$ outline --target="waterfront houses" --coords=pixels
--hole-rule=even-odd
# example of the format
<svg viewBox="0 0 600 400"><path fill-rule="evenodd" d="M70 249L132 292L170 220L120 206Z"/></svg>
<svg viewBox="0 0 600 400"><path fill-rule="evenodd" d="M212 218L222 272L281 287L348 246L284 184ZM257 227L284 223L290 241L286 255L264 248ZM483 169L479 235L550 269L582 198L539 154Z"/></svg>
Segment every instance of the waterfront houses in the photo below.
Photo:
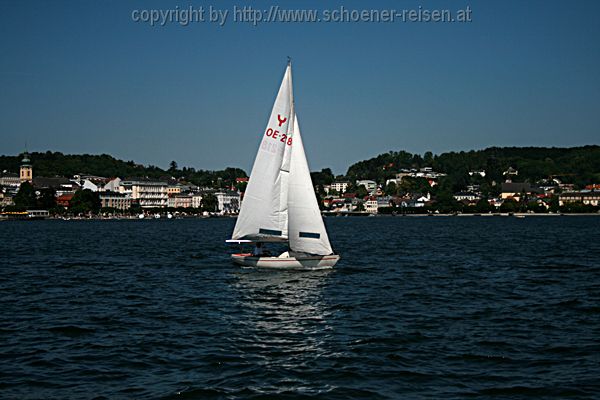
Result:
<svg viewBox="0 0 600 400"><path fill-rule="evenodd" d="M202 201L203 197L202 193L201 193L196 192L192 194L192 207L195 208L199 209L202 205Z"/></svg>
<svg viewBox="0 0 600 400"><path fill-rule="evenodd" d="M542 192L539 188L532 187L530 183L522 183L504 182L501 186L501 198L505 200L510 198L516 201L520 201L523 196L529 196ZM509 168L509 171L512 170L514 175L519 172L513 170L512 168ZM504 172L509 173L508 171Z"/></svg>
<svg viewBox="0 0 600 400"><path fill-rule="evenodd" d="M393 170L394 166L386 164L385 172L372 179L368 176L333 176L330 171L328 179L316 177L315 193L321 198L321 206L324 211L343 214L426 213L559 212L596 212L600 206L600 185L596 183L565 182L570 176L551 176L531 182L512 182L520 175L515 167L501 169L490 172L475 168L465 170L459 186L455 177L450 181L440 181L447 175L430 167ZM97 209L110 209L136 213L164 208L177 209L189 209L193 213L203 210L224 215L234 215L238 213L243 199L243 189L249 178L230 178L228 182L221 179L213 181L210 187L199 187L180 178L169 176L149 177L104 177L81 173L71 177L55 176L50 177L34 176L32 159L25 153L18 174L4 170L0 176L0 205L5 212L8 207L19 206L14 200L19 189L25 182L32 185L39 206L42 198L59 212L67 209L82 214L82 202L89 201ZM499 176L503 172L504 183L498 184L489 176ZM54 194L54 202L47 200L48 193ZM77 202L73 201L78 191Z"/></svg>
<svg viewBox="0 0 600 400"><path fill-rule="evenodd" d="M181 194L183 193L176 193L168 195L168 201L167 206L170 208L188 208L193 207L193 195L190 193Z"/></svg>
<svg viewBox="0 0 600 400"><path fill-rule="evenodd" d="M217 199L218 205L218 211L225 214L229 214L238 213L240 208L240 196L239 192L230 190L222 190L224 191L219 191L214 194Z"/></svg>
<svg viewBox="0 0 600 400"><path fill-rule="evenodd" d="M111 179L104 185L104 191L116 192L120 192L119 188L121 185L121 179L118 177Z"/></svg>
<svg viewBox="0 0 600 400"><path fill-rule="evenodd" d="M132 200L136 201L143 208L160 208L167 207L168 199L167 189L168 185L166 182L147 180L130 180L126 181L122 181L120 187L120 193L130 194Z"/></svg>
<svg viewBox="0 0 600 400"><path fill-rule="evenodd" d="M19 175L15 173L12 173L5 171L0 175L0 186L5 187L15 188L18 189L19 185L20 187L21 181Z"/></svg>
<svg viewBox="0 0 600 400"><path fill-rule="evenodd" d="M375 181L371 180L358 180L357 179L356 184L357 187L364 186L368 193L371 194L375 194L377 190L377 184Z"/></svg>
<svg viewBox="0 0 600 400"><path fill-rule="evenodd" d="M333 190L339 193L345 193L347 189L351 182L347 181L333 181L329 187L330 190Z"/></svg>
<svg viewBox="0 0 600 400"><path fill-rule="evenodd" d="M479 194L471 192L460 192L453 195L454 199L458 201L465 201L469 203L473 203L478 201L482 198Z"/></svg>
<svg viewBox="0 0 600 400"><path fill-rule="evenodd" d="M75 193L63 193L65 194L58 195L56 198L56 202L57 206L62 207L66 209L70 207L72 198L73 198L74 194Z"/></svg>
<svg viewBox="0 0 600 400"><path fill-rule="evenodd" d="M120 210L130 210L132 202L132 198L127 194L113 191L103 191L99 193L99 197L101 204L101 208L112 208Z"/></svg>
<svg viewBox="0 0 600 400"><path fill-rule="evenodd" d="M432 167L424 167L419 169L401 169L395 176L395 178L391 178L386 180L385 184L388 185L392 183L399 185L401 184L404 178L421 178L426 179L430 186L433 187L438 184L438 180L447 175L444 173L434 171Z"/></svg>
<svg viewBox="0 0 600 400"><path fill-rule="evenodd" d="M583 190L581 191L577 191L567 192L560 194L559 199L559 206L563 206L569 204L576 203L580 203L584 205L598 206L600 203L600 191L592 190Z"/></svg>
<svg viewBox="0 0 600 400"><path fill-rule="evenodd" d="M364 204L365 212L366 212L370 214L377 214L378 210L378 204L377 197L375 196L367 196L367 198L365 198Z"/></svg>

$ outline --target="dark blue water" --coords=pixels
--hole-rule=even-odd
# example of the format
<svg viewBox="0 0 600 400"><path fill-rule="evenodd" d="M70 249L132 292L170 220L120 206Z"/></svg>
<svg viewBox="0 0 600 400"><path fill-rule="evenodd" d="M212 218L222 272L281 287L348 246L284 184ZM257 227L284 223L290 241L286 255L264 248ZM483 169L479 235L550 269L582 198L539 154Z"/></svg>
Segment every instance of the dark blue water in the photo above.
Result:
<svg viewBox="0 0 600 400"><path fill-rule="evenodd" d="M511 218L505 217L389 218L327 218L332 245L343 257L333 272L268 272L241 269L229 263L226 243L235 221L230 219L135 221L49 221L0 223L0 397L10 399L163 399L258 398L451 398L599 398L600 386L600 217Z"/></svg>

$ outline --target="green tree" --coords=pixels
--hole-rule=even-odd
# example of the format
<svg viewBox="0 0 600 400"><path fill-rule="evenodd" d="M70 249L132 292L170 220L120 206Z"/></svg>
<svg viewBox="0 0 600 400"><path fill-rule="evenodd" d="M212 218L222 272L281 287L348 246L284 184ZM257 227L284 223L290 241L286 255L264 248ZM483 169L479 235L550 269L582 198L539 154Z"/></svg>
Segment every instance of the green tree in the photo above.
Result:
<svg viewBox="0 0 600 400"><path fill-rule="evenodd" d="M359 199L362 199L369 194L369 193L366 188L365 185L360 185L356 190L356 194Z"/></svg>
<svg viewBox="0 0 600 400"><path fill-rule="evenodd" d="M393 182L390 182L385 186L384 191L385 195L392 196L397 194L397 190L398 190L396 183L392 181Z"/></svg>
<svg viewBox="0 0 600 400"><path fill-rule="evenodd" d="M487 199L481 199L476 203L475 208L475 212L480 213L487 213L491 211L492 211L493 207L494 206L490 205Z"/></svg>
<svg viewBox="0 0 600 400"><path fill-rule="evenodd" d="M214 194L210 193L206 193L202 195L201 205L202 211L213 212L217 211L218 205L218 200L217 198Z"/></svg>
<svg viewBox="0 0 600 400"><path fill-rule="evenodd" d="M140 214L141 214L143 210L139 203L135 202L137 203L132 203L128 211L129 211L129 213L133 215Z"/></svg>
<svg viewBox="0 0 600 400"><path fill-rule="evenodd" d="M430 151L426 151L428 152L425 152L423 157L423 161L426 166L431 166L433 163L433 153Z"/></svg>
<svg viewBox="0 0 600 400"><path fill-rule="evenodd" d="M330 168L325 168L318 172L311 172L311 178L314 185L327 185L331 184L334 180L335 179L333 174Z"/></svg>
<svg viewBox="0 0 600 400"><path fill-rule="evenodd" d="M559 210L559 196L557 195L555 195L551 197L549 204L550 208L549 210L553 212L558 212Z"/></svg>
<svg viewBox="0 0 600 400"><path fill-rule="evenodd" d="M88 189L81 189L76 191L70 203L71 204L70 211L75 214L83 214L91 212L96 213L100 210L101 204L99 194Z"/></svg>
<svg viewBox="0 0 600 400"><path fill-rule="evenodd" d="M18 191L13 200L15 204L15 206L21 209L27 209L36 208L37 204L37 197L34 189L32 185L28 182L23 182L20 186Z"/></svg>
<svg viewBox="0 0 600 400"><path fill-rule="evenodd" d="M38 208L48 210L52 209L56 207L56 193L54 189L50 188L40 190L40 195L37 201Z"/></svg>
<svg viewBox="0 0 600 400"><path fill-rule="evenodd" d="M356 193L357 189L356 185L354 183L350 182L347 186L347 187L344 193Z"/></svg>
<svg viewBox="0 0 600 400"><path fill-rule="evenodd" d="M235 186L238 191L243 193L244 191L245 193L248 183L249 182L237 182Z"/></svg>
<svg viewBox="0 0 600 400"><path fill-rule="evenodd" d="M411 192L426 193L432 189L427 179L420 177L415 178L409 177L404 177L399 185L399 189L404 192Z"/></svg>
<svg viewBox="0 0 600 400"><path fill-rule="evenodd" d="M518 206L519 206L517 202L511 199L506 199L502 204L500 207L500 212L514 212L518 210Z"/></svg>
<svg viewBox="0 0 600 400"><path fill-rule="evenodd" d="M437 195L436 201L436 209L442 213L447 213L459 211L462 211L463 207L462 203L458 202L453 196L451 192L442 192Z"/></svg>

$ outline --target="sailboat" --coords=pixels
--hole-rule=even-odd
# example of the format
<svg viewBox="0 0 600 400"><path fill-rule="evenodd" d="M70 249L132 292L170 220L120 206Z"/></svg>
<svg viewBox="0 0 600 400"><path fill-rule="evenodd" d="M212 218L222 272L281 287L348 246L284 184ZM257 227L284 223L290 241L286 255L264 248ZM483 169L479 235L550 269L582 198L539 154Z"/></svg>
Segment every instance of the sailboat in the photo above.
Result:
<svg viewBox="0 0 600 400"><path fill-rule="evenodd" d="M249 243L257 245L252 253L241 252L231 255L232 261L239 265L252 267L282 269L321 269L332 268L341 257L333 252L314 192L294 104L291 61L289 60L265 131L254 163L239 214L230 243ZM287 243L289 249L277 256L265 254L260 250L263 243Z"/></svg>

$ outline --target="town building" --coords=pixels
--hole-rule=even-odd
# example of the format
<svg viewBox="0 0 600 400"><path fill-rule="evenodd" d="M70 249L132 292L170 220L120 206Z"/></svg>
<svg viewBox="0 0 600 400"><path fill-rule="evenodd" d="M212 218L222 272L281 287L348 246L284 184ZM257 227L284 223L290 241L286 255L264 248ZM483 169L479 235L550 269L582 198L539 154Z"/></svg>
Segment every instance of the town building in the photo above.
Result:
<svg viewBox="0 0 600 400"><path fill-rule="evenodd" d="M98 192L100 187L102 187L88 179L84 179L81 188L83 190L87 189L92 191L93 192Z"/></svg>
<svg viewBox="0 0 600 400"><path fill-rule="evenodd" d="M403 179L407 177L414 178L422 178L426 179L431 187L436 186L440 177L446 176L447 174L433 171L432 167L425 167L418 170L416 169L401 169L399 173L396 174L395 178L393 178L386 180L386 185L393 183L397 185L401 183Z"/></svg>
<svg viewBox="0 0 600 400"><path fill-rule="evenodd" d="M394 206L394 204L392 196L381 196L377 197L378 208L386 207L390 207Z"/></svg>
<svg viewBox="0 0 600 400"><path fill-rule="evenodd" d="M15 173L9 173L11 172L4 171L0 176L0 186L9 187L18 189L19 185L20 187L21 181L19 175Z"/></svg>
<svg viewBox="0 0 600 400"><path fill-rule="evenodd" d="M102 208L113 208L121 210L127 210L131 207L132 201L131 197L127 194L111 191L103 191L99 193L99 196Z"/></svg>
<svg viewBox="0 0 600 400"><path fill-rule="evenodd" d="M182 192L182 185L178 184L169 184L167 188L167 193L169 196L172 195L178 194Z"/></svg>
<svg viewBox="0 0 600 400"><path fill-rule="evenodd" d="M477 175L481 177L485 177L486 175L486 171L484 170L473 170L468 172L469 176L475 176Z"/></svg>
<svg viewBox="0 0 600 400"><path fill-rule="evenodd" d="M476 202L482 198L479 194L471 192L461 192L453 195L454 199L458 201Z"/></svg>
<svg viewBox="0 0 600 400"><path fill-rule="evenodd" d="M559 206L563 206L570 203L580 203L586 205L598 206L600 203L600 191L589 191L585 191L567 192L560 194L559 199Z"/></svg>
<svg viewBox="0 0 600 400"><path fill-rule="evenodd" d="M415 201L415 207L423 207L427 205L431 200L431 196L429 192L426 195L416 196Z"/></svg>
<svg viewBox="0 0 600 400"><path fill-rule="evenodd" d="M3 192L5 191L0 191L0 207L4 207L14 205L13 198L10 194Z"/></svg>
<svg viewBox="0 0 600 400"><path fill-rule="evenodd" d="M357 180L356 182L356 186L358 187L363 186L365 187L368 193L373 194L376 192L377 186L376 182L371 180Z"/></svg>
<svg viewBox="0 0 600 400"><path fill-rule="evenodd" d="M343 207L344 207L345 203L344 199L331 199L329 202L328 206L331 210L332 211L342 211Z"/></svg>
<svg viewBox="0 0 600 400"><path fill-rule="evenodd" d="M471 193L481 194L480 184L471 184L466 186L467 192L473 192Z"/></svg>
<svg viewBox="0 0 600 400"><path fill-rule="evenodd" d="M378 213L378 202L376 197L374 196L368 196L364 202L365 211L370 214L374 214Z"/></svg>
<svg viewBox="0 0 600 400"><path fill-rule="evenodd" d="M74 191L80 188L76 183L71 182L68 178L60 177L45 177L35 176L32 183L36 189L48 189L70 191Z"/></svg>
<svg viewBox="0 0 600 400"><path fill-rule="evenodd" d="M73 176L73 178L71 181L78 185L82 189L86 189L90 190L94 192L102 191L106 190L104 186L112 180L112 179L93 175L85 174L80 173Z"/></svg>
<svg viewBox="0 0 600 400"><path fill-rule="evenodd" d="M168 207L173 208L189 208L193 206L193 196L190 194L184 194L178 193L180 194L170 194L168 200Z"/></svg>
<svg viewBox="0 0 600 400"><path fill-rule="evenodd" d="M66 178L55 178L36 177L34 180L34 186L39 187L39 185L44 185L51 188L55 190L56 196L60 196L64 194L72 194L81 188L76 182L67 180Z"/></svg>
<svg viewBox="0 0 600 400"><path fill-rule="evenodd" d="M29 160L29 155L27 151L24 152L23 158L21 162L20 171L20 181L21 183L26 182L32 183L33 177L33 171L30 159Z"/></svg>
<svg viewBox="0 0 600 400"><path fill-rule="evenodd" d="M334 190L338 192L339 193L344 193L347 189L348 185L349 187L350 182L346 181L335 181L337 182L333 182L330 186L330 190Z"/></svg>
<svg viewBox="0 0 600 400"><path fill-rule="evenodd" d="M506 178L506 183L511 183L513 178L514 177L518 176L518 170L517 170L511 166L507 169L507 170L503 172L503 176L507 177Z"/></svg>
<svg viewBox="0 0 600 400"><path fill-rule="evenodd" d="M501 198L504 200L510 198L514 199L515 201L519 201L523 195L530 196L530 195L539 193L542 191L538 188L534 188L528 183L520 183L504 182L501 186Z"/></svg>
<svg viewBox="0 0 600 400"><path fill-rule="evenodd" d="M140 207L145 208L162 208L167 206L168 201L167 186L168 186L166 182L145 180L129 180L127 181L122 181L120 187L120 193L130 194L131 199L139 203Z"/></svg>
<svg viewBox="0 0 600 400"><path fill-rule="evenodd" d="M69 208L71 204L70 203L73 197L74 197L74 193L66 193L60 195L56 197L56 202L57 206L65 208Z"/></svg>
<svg viewBox="0 0 600 400"><path fill-rule="evenodd" d="M574 191L575 189L575 185L572 183L561 183L557 186L559 186L559 189L563 192Z"/></svg>
<svg viewBox="0 0 600 400"><path fill-rule="evenodd" d="M214 193L217 199L218 203L218 211L222 213L226 213L230 214L239 212L240 204L240 196L238 192L229 190L225 190Z"/></svg>
<svg viewBox="0 0 600 400"><path fill-rule="evenodd" d="M505 201L501 198L490 198L492 199L488 199L488 203L492 206L498 209L501 207L504 202Z"/></svg>
<svg viewBox="0 0 600 400"><path fill-rule="evenodd" d="M115 177L117 178L111 179L104 185L103 190L105 191L116 192L120 192L119 188L121 185L121 180L119 177Z"/></svg>
<svg viewBox="0 0 600 400"><path fill-rule="evenodd" d="M192 207L195 208L200 208L202 205L202 198L203 198L201 193L193 193L192 198Z"/></svg>

